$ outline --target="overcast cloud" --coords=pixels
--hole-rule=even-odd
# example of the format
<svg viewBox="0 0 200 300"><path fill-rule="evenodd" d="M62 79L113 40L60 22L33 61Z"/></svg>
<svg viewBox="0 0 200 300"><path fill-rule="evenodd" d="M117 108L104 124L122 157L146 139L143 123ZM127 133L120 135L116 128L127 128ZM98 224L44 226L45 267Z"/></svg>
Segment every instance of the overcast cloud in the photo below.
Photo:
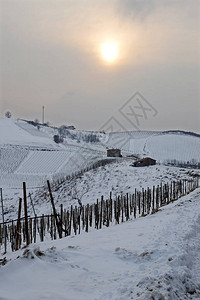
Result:
<svg viewBox="0 0 200 300"><path fill-rule="evenodd" d="M15 118L33 119L37 118L41 119L42 105L45 106L46 120L57 125L72 124L81 129L97 130L111 117L116 117L126 130L136 129L120 114L119 110L123 105L135 92L139 91L158 112L155 117L149 116L139 125L140 129L152 130L175 129L191 130L199 133L200 123L200 74L199 70L200 54L199 38L200 34L200 5L198 0L190 0L161 1L151 0L146 1L126 0L105 1L79 0L74 1L48 0L7 0L1 2L1 66L1 79L0 112L2 117L9 109ZM118 57L114 63L108 64L102 58L99 45L108 40L118 43L119 52Z"/></svg>

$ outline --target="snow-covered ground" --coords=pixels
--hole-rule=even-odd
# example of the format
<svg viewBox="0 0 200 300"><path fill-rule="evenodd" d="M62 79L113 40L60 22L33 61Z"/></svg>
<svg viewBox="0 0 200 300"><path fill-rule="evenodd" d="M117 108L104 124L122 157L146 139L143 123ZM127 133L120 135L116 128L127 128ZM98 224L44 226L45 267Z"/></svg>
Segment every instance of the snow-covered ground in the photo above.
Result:
<svg viewBox="0 0 200 300"><path fill-rule="evenodd" d="M111 191L113 199L118 195L129 193L129 194L133 194L136 190L147 189L147 186L151 188L162 183L168 183L182 179L187 179L191 180L195 176L200 174L200 170L196 170L158 165L140 168L131 167L132 159L128 159L109 164L87 172L72 179L67 180L60 184L53 186L52 180L51 183L54 198L57 210L62 203L64 208L69 209L71 205L78 205L77 199L80 199L85 206L87 203L92 204L96 202L97 198L100 200L103 194L104 199L108 199ZM46 181L44 188L32 189L31 185L27 185L27 192L32 194L32 197L36 213L39 215L46 214L51 214L52 210L50 202L49 194ZM18 201L18 197L23 197L22 184L20 188L3 188L3 191L5 215L6 220L17 219ZM28 198L29 215L33 217L33 209Z"/></svg>
<svg viewBox="0 0 200 300"><path fill-rule="evenodd" d="M118 225L89 232L73 237L69 237L54 241L35 244L29 247L6 255L7 264L0 267L0 299L5 300L60 299L71 300L127 300L132 299L139 300L169 300L200 299L200 188L165 207L157 213Z"/></svg>
<svg viewBox="0 0 200 300"><path fill-rule="evenodd" d="M22 120L8 119L0 118L0 185L4 188L20 188L23 181L26 181L27 185L32 188L41 186L45 183L47 179L57 178L71 174L87 167L106 156L106 149L99 143L94 143L94 144L83 142L77 143L77 140L68 137L67 136L62 144L58 144L53 141L53 135L58 134L58 130L53 128L40 125L40 129ZM76 132L78 138L82 133L80 132ZM89 134L85 132L84 135Z"/></svg>
<svg viewBox="0 0 200 300"><path fill-rule="evenodd" d="M192 193L161 209L158 213L100 230L91 229L90 232L57 240L32 245L27 249L22 249L6 255L0 254L0 300L46 299L85 300L127 300L131 299L142 300L150 299L157 300L200 299L200 188ZM102 196L108 198L111 191L113 197L122 193L132 193L137 189L145 188L181 179L190 179L200 174L200 170L166 166L161 163L168 160L191 161L200 161L200 139L198 135L193 135L180 132L152 132L146 131L113 133L107 134L100 132L90 132L74 130L68 132L62 144L56 144L53 140L53 136L58 133L58 128L42 126L38 128L22 120L6 119L0 119L0 186L3 190L3 196L6 220L17 218L18 198L22 196L22 181L27 183L27 193L31 193L37 215L51 213L51 206L45 180L50 179L57 210L61 202L66 210L72 205L76 205L79 198L83 204L92 203ZM119 158L117 162L86 172L55 186L55 180L83 169L106 157L106 150L111 147L122 149L123 158ZM127 157L131 155L150 156L160 163L154 166L139 168L132 167L133 158ZM97 141L93 143L86 142L87 136L97 136ZM30 203L28 198L29 215L33 215ZM7 261L5 266L1 265L5 256Z"/></svg>
<svg viewBox="0 0 200 300"><path fill-rule="evenodd" d="M122 153L124 157L116 163L108 165L86 173L58 187L55 196L57 206L62 203L67 208L72 204L78 204L73 200L74 196L78 196L84 204L89 203L93 203L102 195L107 198L111 190L114 196L121 193L132 193L135 188L139 189L153 186L162 182L167 182L181 178L191 178L191 174L192 170L186 169L179 169L174 167L159 165L147 168L134 168L129 166L133 162L133 158L126 158L126 155L135 154L141 156L151 156L162 162L168 158L172 159L189 160L193 159L200 160L200 138L186 134L180 133L168 133L143 131L135 132L124 132L107 134L91 132L97 136L100 142L90 143L86 143L82 139L91 134L90 132L71 130L66 137L62 144L56 144L53 140L53 135L58 133L58 129L40 125L40 129L22 120L8 119L4 119L0 118L0 185L3 189L3 194L5 205L6 219L15 218L18 205L18 197L22 197L22 182L26 181L28 192L34 193L40 187L46 184L47 178L51 181L64 177L85 168L106 157L106 149L113 146L117 147L122 146ZM49 200L35 198L37 212L44 213L50 212ZM197 169L195 172L199 173Z"/></svg>
<svg viewBox="0 0 200 300"><path fill-rule="evenodd" d="M133 154L141 156L150 156L160 162L175 159L181 161L200 161L200 137L182 133L170 133L143 131L104 134L100 132L89 132L73 130L69 131L62 144L58 144L53 141L53 136L58 133L58 129L52 127L40 126L39 130L34 126L22 120L8 119L0 118L0 179L1 187L20 188L22 179L24 179L30 187L42 186L47 179L58 178L71 174L85 168L98 161L105 158L107 148L112 147L121 148L123 156L127 156ZM92 135L97 137L97 142L92 143L88 143L83 140L87 137Z"/></svg>
<svg viewBox="0 0 200 300"><path fill-rule="evenodd" d="M139 192L142 188L147 189L147 186L151 188L162 183L168 183L182 179L193 179L193 176L200 174L199 170L188 169L158 165L140 168L131 167L132 160L128 159L127 161L119 161L87 172L71 180L68 180L52 189L55 202L58 208L62 204L67 209L69 209L71 205L78 205L77 198L85 205L95 203L98 198L100 201L102 194L105 199L109 199L111 191L113 199L114 198L119 195L128 193L133 194L136 188ZM40 190L34 194L33 201L36 203L35 208L38 213L42 211L50 213L51 211L50 200L48 194L47 188Z"/></svg>

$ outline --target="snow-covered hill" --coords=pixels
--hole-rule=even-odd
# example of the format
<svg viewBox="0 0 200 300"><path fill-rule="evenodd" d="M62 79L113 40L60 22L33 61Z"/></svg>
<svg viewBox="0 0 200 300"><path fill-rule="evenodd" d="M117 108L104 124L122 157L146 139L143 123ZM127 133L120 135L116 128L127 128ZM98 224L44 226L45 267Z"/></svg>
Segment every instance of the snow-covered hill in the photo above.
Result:
<svg viewBox="0 0 200 300"><path fill-rule="evenodd" d="M196 136L182 132L150 132L141 131L137 132L133 132L111 133L107 141L107 145L111 147L118 147L128 152L132 153L141 157L149 156L161 162L169 160L186 161L184 162L195 160L198 162L200 161L200 136Z"/></svg>
<svg viewBox="0 0 200 300"><path fill-rule="evenodd" d="M93 230L88 233L59 240L32 245L26 250L22 249L16 252L6 255L7 264L2 267L0 258L0 299L5 300L41 299L96 300L127 300L132 299L139 300L162 299L183 300L200 298L199 258L200 194L199 189L161 209L158 213L100 230ZM56 128L41 125L39 129L31 124L21 120L7 119L0 119L0 187L3 187L3 195L6 220L17 218L18 198L23 197L22 188L22 182L27 181L27 193L31 192L36 213L40 215L51 213L50 201L46 186L46 178L50 179L57 210L62 202L65 209L77 204L77 198L84 204L93 203L103 195L107 199L112 191L113 197L163 183L181 179L191 179L200 173L199 169L183 168L163 165L167 160L200 161L200 137L180 132L151 132L93 133L82 131L71 131L65 134L63 144L56 144L52 137L60 131ZM123 157L108 165L79 174L58 184L53 180L74 173L106 157L106 150L111 147L122 149ZM159 163L154 166L139 168L132 168L133 154L139 156L150 156L156 159ZM28 214L33 217L33 211L28 198ZM87 141L96 140L92 143ZM38 251L39 246L42 252Z"/></svg>
<svg viewBox="0 0 200 300"><path fill-rule="evenodd" d="M48 178L66 176L85 168L102 158L106 153L105 148L100 144L93 144L84 142L79 140L81 133L74 132L65 138L63 143L58 144L53 141L53 136L58 133L58 129L51 127L41 125L38 127L31 124L23 120L7 119L0 118L0 181L2 187L19 187L24 179L31 187L41 186ZM91 133L85 133L81 135L84 137ZM77 139L73 138L77 135Z"/></svg>
<svg viewBox="0 0 200 300"><path fill-rule="evenodd" d="M24 121L12 119L2 118L0 118L0 145L14 145L19 146L17 145L31 147L31 146L35 147L54 148L58 148L58 147L53 141L53 139L50 139L47 134L44 133L39 131L35 126L31 126L31 125Z"/></svg>
<svg viewBox="0 0 200 300"><path fill-rule="evenodd" d="M93 202L103 194L106 198L111 190L115 194L130 192L134 189L153 185L165 180L170 181L183 176L190 178L187 169L183 172L176 168L159 165L154 167L135 169L129 166L134 160L129 156L135 154L140 157L146 156L150 156L156 159L160 164L169 160L200 161L200 137L180 132L160 132L156 131L152 132L148 131L126 132L112 133L108 134L100 132L90 132L74 130L64 132L63 139L63 143L58 144L53 141L53 136L59 133L59 128L44 126L40 124L39 128L28 122L22 120L8 119L0 118L0 186L4 191L4 197L6 200L5 208L8 214L9 219L16 211L18 203L18 196L21 196L22 182L25 181L30 192L46 184L46 180L56 180L91 166L96 162L106 158L106 149L112 147L122 149L123 158L119 159L117 163L111 164L96 170L90 171L60 186L56 198L59 202L68 205L68 202L73 203L73 197L72 192L74 189L78 190L80 195L84 194L83 201ZM97 142L88 142L91 138ZM40 211L39 205L37 210ZM43 210L45 214L45 206Z"/></svg>
<svg viewBox="0 0 200 300"><path fill-rule="evenodd" d="M53 195L57 209L58 209L62 203L65 209L70 209L71 205L75 206L79 205L77 199L81 200L82 204L86 205L95 203L98 198L100 201L102 194L106 200L110 197L110 192L112 192L112 197L114 198L119 195L128 193L133 194L136 188L139 191L143 188L152 187L158 185L182 179L191 180L196 176L200 174L200 170L195 169L195 170L190 169L159 165L140 168L135 168L131 166L132 159L128 159L127 161L120 161L89 171L70 179L64 181L63 183L55 184L51 181ZM18 197L23 197L22 184L24 177L18 177L22 180L18 182L19 188L12 189L4 188L4 198L5 202L4 207L6 214L6 220L10 220L17 217L16 213L18 208ZM32 197L36 213L39 215L44 214L51 214L52 210L46 181L43 188L37 189L31 189L31 185L27 185L28 191L32 193ZM28 198L29 215L33 217L33 212L30 200ZM40 178L41 175L37 177Z"/></svg>
<svg viewBox="0 0 200 300"><path fill-rule="evenodd" d="M25 121L12 119L6 119L0 118L0 147L5 146L5 145L19 148L19 146L28 147L28 149L41 149L41 148L49 150L64 150L70 147L74 147L79 149L86 148L89 150L97 150L102 153L106 151L109 147L122 149L124 154L131 153L137 154L141 156L151 156L158 160L163 161L169 159L185 160L186 161L194 159L196 160L200 160L200 136L197 134L188 133L180 131L170 131L166 132L152 131L115 132L107 134L100 132L91 132L72 130L66 130L63 144L56 144L53 140L53 135L58 134L59 128L44 126L40 124L39 128ZM89 143L89 135L95 136L94 143Z"/></svg>

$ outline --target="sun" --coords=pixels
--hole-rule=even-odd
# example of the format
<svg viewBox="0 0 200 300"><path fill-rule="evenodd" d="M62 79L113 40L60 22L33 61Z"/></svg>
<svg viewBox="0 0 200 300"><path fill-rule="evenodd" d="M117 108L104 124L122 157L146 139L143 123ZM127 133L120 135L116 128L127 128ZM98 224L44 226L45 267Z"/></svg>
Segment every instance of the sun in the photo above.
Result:
<svg viewBox="0 0 200 300"><path fill-rule="evenodd" d="M112 62L113 62L117 59L118 53L118 49L116 44L112 42L105 42L107 43L103 43L101 47L101 53L104 60L111 63Z"/></svg>

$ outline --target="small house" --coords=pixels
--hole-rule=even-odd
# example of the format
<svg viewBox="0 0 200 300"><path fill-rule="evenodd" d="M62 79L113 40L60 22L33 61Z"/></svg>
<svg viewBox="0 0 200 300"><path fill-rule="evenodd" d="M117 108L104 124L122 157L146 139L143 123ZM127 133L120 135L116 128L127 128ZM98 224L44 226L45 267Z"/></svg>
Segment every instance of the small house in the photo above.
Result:
<svg viewBox="0 0 200 300"><path fill-rule="evenodd" d="M149 157L148 157L141 159L134 162L132 166L139 167L154 165L156 165L156 160L153 159Z"/></svg>
<svg viewBox="0 0 200 300"><path fill-rule="evenodd" d="M108 149L107 152L107 157L122 157L121 152L121 150L119 149Z"/></svg>

